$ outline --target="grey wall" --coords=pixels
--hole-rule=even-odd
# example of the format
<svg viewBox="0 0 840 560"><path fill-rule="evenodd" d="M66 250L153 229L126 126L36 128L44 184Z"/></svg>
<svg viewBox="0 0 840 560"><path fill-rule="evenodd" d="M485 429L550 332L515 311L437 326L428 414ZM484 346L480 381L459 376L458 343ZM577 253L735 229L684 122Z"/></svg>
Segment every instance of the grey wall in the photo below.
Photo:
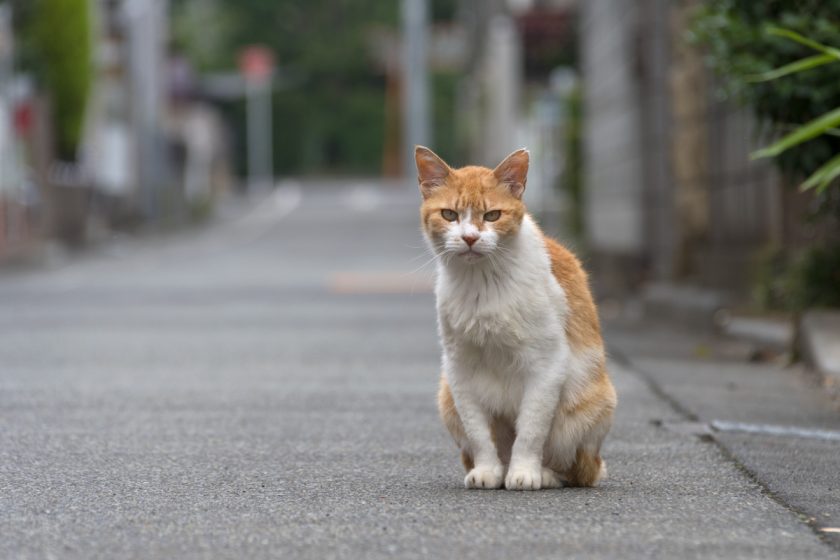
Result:
<svg viewBox="0 0 840 560"><path fill-rule="evenodd" d="M637 85L634 75L636 71L636 38L635 29L638 12L634 0L590 0L581 3L581 51L585 98L584 156L586 164L586 234L589 247L592 252L630 256L642 255L644 248L643 208L643 147L640 143L640 110Z"/></svg>

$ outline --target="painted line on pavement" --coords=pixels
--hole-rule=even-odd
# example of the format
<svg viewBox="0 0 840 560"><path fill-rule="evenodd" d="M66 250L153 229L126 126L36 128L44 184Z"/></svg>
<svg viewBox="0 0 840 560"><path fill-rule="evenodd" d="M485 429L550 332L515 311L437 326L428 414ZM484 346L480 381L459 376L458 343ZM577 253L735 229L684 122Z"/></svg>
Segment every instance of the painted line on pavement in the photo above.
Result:
<svg viewBox="0 0 840 560"><path fill-rule="evenodd" d="M434 286L434 280L431 276L422 274L408 274L401 272L339 272L332 274L328 282L328 288L331 293L338 294L413 294L432 293Z"/></svg>
<svg viewBox="0 0 840 560"><path fill-rule="evenodd" d="M715 420L710 423L713 430L720 432L733 432L790 437L828 441L836 441L840 442L840 431L813 429L785 426L762 424L753 424Z"/></svg>

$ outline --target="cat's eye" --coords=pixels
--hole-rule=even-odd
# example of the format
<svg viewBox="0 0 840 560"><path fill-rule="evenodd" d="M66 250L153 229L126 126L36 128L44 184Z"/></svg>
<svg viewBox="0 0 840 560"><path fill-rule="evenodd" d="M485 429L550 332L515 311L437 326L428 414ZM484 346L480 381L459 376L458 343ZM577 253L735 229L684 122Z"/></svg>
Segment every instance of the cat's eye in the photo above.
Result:
<svg viewBox="0 0 840 560"><path fill-rule="evenodd" d="M458 218L458 213L450 209L444 209L440 211L443 218L450 222L456 221Z"/></svg>
<svg viewBox="0 0 840 560"><path fill-rule="evenodd" d="M483 217L484 221L489 222L493 222L499 219L501 215L501 210L491 210L493 211L486 212Z"/></svg>

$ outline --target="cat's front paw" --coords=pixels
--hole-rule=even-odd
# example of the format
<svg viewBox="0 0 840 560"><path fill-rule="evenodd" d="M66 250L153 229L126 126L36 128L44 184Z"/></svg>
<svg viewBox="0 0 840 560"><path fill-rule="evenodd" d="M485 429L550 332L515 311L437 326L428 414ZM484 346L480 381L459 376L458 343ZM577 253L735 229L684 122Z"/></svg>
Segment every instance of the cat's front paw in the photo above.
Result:
<svg viewBox="0 0 840 560"><path fill-rule="evenodd" d="M525 466L511 467L507 474L505 481L505 487L509 490L539 490L542 486L542 470L539 465L534 468Z"/></svg>
<svg viewBox="0 0 840 560"><path fill-rule="evenodd" d="M500 465L491 467L477 466L467 473L464 484L467 489L497 489L501 487L503 480L503 467Z"/></svg>

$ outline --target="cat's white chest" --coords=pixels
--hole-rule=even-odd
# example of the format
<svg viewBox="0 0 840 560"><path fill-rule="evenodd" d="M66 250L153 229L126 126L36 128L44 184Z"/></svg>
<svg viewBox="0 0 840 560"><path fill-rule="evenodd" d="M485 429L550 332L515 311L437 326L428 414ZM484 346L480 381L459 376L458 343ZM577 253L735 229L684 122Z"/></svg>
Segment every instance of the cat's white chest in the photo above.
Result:
<svg viewBox="0 0 840 560"><path fill-rule="evenodd" d="M439 277L437 289L438 311L444 347L450 349L453 356L461 355L485 371L499 370L510 372L514 366L524 367L555 351L563 336L566 301L564 292L551 274L547 255L538 253L531 258L537 263L512 263L509 270L497 267L490 272L479 270L461 271L461 275L445 274Z"/></svg>
<svg viewBox="0 0 840 560"><path fill-rule="evenodd" d="M516 417L525 389L532 379L564 375L556 360L566 346L565 327L567 304L565 293L551 272L551 264L544 242L530 221L526 220L517 243L501 258L471 267L462 266L440 267L436 291L440 331L443 347L444 370L452 386L475 397L484 408L505 416Z"/></svg>
<svg viewBox="0 0 840 560"><path fill-rule="evenodd" d="M440 270L436 290L439 317L444 335L457 337L476 345L506 347L533 346L546 338L550 338L562 330L566 304L565 293L552 275L549 258L541 239L526 239L516 248L515 257L469 268L450 270Z"/></svg>
<svg viewBox="0 0 840 560"><path fill-rule="evenodd" d="M550 346L562 329L562 320L558 308L559 301L564 299L561 294L553 294L551 290L538 284L527 289L513 285L509 286L499 283L492 287L480 286L473 290L455 290L439 293L438 310L441 326L442 335L452 343L481 350L491 364L500 362L505 356ZM518 356L513 356L510 361L521 361Z"/></svg>
<svg viewBox="0 0 840 560"><path fill-rule="evenodd" d="M532 374L543 369L544 364L548 363L562 342L560 338L562 327L559 314L544 290L537 286L529 290L518 290L508 299L503 298L496 300L456 293L445 294L439 301L439 309L447 375L456 375L462 387L466 387L486 409L508 417L516 417L522 396Z"/></svg>
<svg viewBox="0 0 840 560"><path fill-rule="evenodd" d="M470 288L461 285L459 289L453 289L440 294L438 309L442 323L446 325L451 336L455 336L478 346L499 347L515 347L536 336L546 329L551 328L553 311L550 307L550 300L544 294L520 293L523 289L513 285L506 286L502 283L491 286L480 283Z"/></svg>

